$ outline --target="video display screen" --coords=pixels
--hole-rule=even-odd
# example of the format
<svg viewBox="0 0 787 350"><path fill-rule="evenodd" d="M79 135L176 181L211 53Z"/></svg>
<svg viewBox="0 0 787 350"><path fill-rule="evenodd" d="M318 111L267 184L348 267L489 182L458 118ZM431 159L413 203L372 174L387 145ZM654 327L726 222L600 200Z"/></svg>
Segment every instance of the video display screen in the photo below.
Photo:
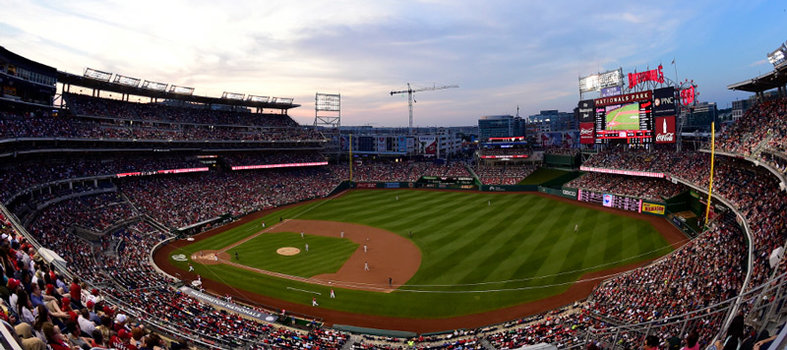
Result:
<svg viewBox="0 0 787 350"><path fill-rule="evenodd" d="M628 104L605 107L606 130L636 130L640 129L640 103L638 102Z"/></svg>

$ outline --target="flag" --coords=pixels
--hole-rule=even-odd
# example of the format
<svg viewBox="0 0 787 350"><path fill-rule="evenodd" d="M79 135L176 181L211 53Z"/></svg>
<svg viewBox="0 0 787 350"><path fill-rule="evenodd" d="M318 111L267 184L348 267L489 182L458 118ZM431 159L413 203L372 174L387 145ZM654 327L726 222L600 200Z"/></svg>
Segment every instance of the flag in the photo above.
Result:
<svg viewBox="0 0 787 350"><path fill-rule="evenodd" d="M675 60L674 57L671 63L672 64L674 65L675 64Z"/></svg>

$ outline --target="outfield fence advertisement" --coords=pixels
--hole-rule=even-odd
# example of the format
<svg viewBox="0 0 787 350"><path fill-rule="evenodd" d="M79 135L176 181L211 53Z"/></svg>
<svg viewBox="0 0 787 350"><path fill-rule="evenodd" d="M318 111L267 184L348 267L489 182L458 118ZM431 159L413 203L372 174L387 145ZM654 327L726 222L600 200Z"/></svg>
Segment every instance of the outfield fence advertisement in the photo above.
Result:
<svg viewBox="0 0 787 350"><path fill-rule="evenodd" d="M661 216L665 215L666 205L661 203L657 203L642 201L641 210L640 212L644 213L653 214Z"/></svg>

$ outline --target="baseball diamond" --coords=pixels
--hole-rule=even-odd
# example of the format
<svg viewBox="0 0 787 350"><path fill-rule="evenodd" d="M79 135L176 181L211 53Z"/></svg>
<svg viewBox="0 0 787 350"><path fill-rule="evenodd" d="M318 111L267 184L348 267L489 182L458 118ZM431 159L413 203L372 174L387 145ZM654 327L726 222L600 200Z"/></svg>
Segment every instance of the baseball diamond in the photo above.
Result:
<svg viewBox="0 0 787 350"><path fill-rule="evenodd" d="M156 253L156 261L166 270L188 275L186 263L168 259L172 254L181 253L192 256L206 250L241 251L240 261L226 253L220 264L194 262L195 274L200 274L207 288L221 294L230 293L241 299L275 304L324 318L327 323L343 323L391 329L393 319L397 329L423 332L488 324L498 313L500 322L511 318L509 310L543 311L540 306L559 306L584 297L596 283L612 274L637 266L666 254L685 242L682 234L663 220L655 217L594 206L535 193L492 193L414 190L353 190L334 197L256 214L231 225L196 236L196 242L176 241ZM248 244L291 231L291 242L312 242L310 252L283 258L292 259L289 264L277 265L265 262L275 258L275 250L243 248ZM287 288L313 289L327 295L333 287L341 297L320 301L319 308L311 308L311 300ZM318 240L327 239L338 241L356 242L355 251L349 256ZM259 221L287 218L282 222L259 231ZM325 274L324 266L341 266ZM369 262L370 271L364 271L363 262ZM369 245L368 253L364 253L361 244ZM293 232L305 232L304 239Z"/></svg>

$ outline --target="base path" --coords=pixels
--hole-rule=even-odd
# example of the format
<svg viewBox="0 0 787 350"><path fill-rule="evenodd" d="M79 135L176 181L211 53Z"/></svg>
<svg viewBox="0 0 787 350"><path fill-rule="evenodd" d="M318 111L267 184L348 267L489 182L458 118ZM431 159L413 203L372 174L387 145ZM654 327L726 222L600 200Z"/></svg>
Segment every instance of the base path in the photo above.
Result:
<svg viewBox="0 0 787 350"><path fill-rule="evenodd" d="M361 314L312 307L311 305L293 303L261 295L238 290L222 283L203 278L203 287L209 292L222 296L229 294L238 300L263 305L274 310L285 309L290 312L317 317L325 321L326 325L341 324L382 329L399 330L423 333L465 328L476 328L518 319L524 317L549 311L588 297L592 291L602 280L598 279L646 265L651 261L638 263L583 275L580 280L563 293L533 302L524 303L501 309L469 315L437 319L414 319ZM579 206L649 221L676 250L689 240L683 233L663 218L655 216L601 206L537 192L526 192L532 195L544 197ZM170 257L177 247L182 247L194 243L184 240L177 240L163 246L154 252L155 263L163 270L172 275L178 276L185 280L195 279L196 275L176 267L170 263ZM195 236L197 241L219 234L229 229L284 208L282 207L252 214L226 226L220 227ZM456 190L457 192L490 194L488 192ZM446 191L429 189L412 189L427 191ZM369 189L373 191L387 191L384 189ZM289 231L300 232L300 230L290 228ZM286 207L305 204L300 202ZM331 224L345 224L329 222Z"/></svg>
<svg viewBox="0 0 787 350"><path fill-rule="evenodd" d="M418 247L410 240L389 231L374 227L351 223L327 221L289 219L216 251L212 250L205 250L193 253L190 259L201 264L225 264L257 273L283 278L324 285L330 285L343 288L382 292L391 292L414 276L421 264L421 253ZM307 278L282 274L251 267L232 261L228 250L264 234L276 232L301 232L305 234L340 238L344 231L344 237L359 245L356 250L336 273L322 274ZM389 278L393 281L392 285L388 285Z"/></svg>

